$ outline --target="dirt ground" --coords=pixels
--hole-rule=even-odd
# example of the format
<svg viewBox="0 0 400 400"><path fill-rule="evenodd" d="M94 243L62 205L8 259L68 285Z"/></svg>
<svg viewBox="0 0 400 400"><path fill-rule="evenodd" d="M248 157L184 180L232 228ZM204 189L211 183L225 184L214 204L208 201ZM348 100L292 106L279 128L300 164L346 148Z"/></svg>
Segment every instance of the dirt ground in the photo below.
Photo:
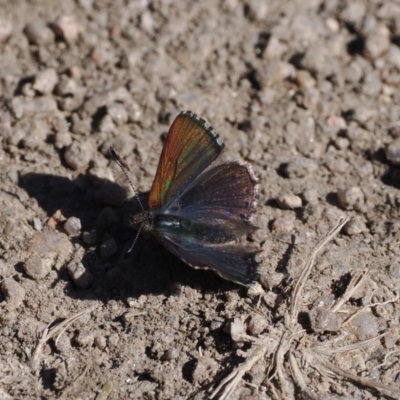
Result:
<svg viewBox="0 0 400 400"><path fill-rule="evenodd" d="M207 399L226 377L213 399L351 399L400 398L400 152L400 2L379 0L231 0L223 1L69 0L58 2L47 0L0 0L0 399ZM260 283L249 289L226 281L211 272L191 269L147 235L141 235L132 253L126 254L136 235L128 215L139 210L138 202L120 185L122 176L107 154L110 144L116 148L144 202L151 186L166 132L177 112L189 109L212 125L227 146L222 159L248 161L259 179L259 197L254 223L259 229L246 239L260 247ZM313 249L344 215L351 219L316 255L314 263L308 263Z"/></svg>

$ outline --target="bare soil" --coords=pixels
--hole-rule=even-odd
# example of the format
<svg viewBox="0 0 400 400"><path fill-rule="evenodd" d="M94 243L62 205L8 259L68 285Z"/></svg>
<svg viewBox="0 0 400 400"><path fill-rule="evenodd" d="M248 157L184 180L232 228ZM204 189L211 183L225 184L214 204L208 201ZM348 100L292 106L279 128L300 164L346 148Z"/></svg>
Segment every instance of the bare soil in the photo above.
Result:
<svg viewBox="0 0 400 400"><path fill-rule="evenodd" d="M0 399L206 399L231 372L242 371L229 394L224 384L213 398L244 399L309 398L350 399L399 398L400 377L400 195L400 3L396 1L331 0L167 1L43 0L0 0ZM128 216L140 209L108 153L110 144L117 150L144 202L152 183L167 129L177 113L188 108L212 125L227 147L222 159L250 162L259 181L259 197L254 223L259 229L246 239L260 247L260 283L250 289L225 281L212 272L191 269L148 236L142 234L131 253L126 254L136 235ZM314 248L344 215L351 220L321 248L312 263L308 263Z"/></svg>

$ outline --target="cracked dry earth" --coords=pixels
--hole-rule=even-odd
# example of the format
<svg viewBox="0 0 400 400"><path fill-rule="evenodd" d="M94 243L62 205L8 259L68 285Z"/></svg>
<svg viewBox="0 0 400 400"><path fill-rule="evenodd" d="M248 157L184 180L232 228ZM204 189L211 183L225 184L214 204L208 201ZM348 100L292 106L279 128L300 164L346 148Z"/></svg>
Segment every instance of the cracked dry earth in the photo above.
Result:
<svg viewBox="0 0 400 400"><path fill-rule="evenodd" d="M246 1L84 0L54 2L47 0L0 1L0 399L6 399L281 399L400 399L400 91L400 1L291 0ZM254 223L259 229L245 239L260 248L260 283L247 290L208 272L191 269L146 235L140 235L132 252L125 255L136 235L128 216L140 209L108 153L110 144L117 150L144 202L153 180L166 132L177 112L190 109L211 124L227 147L222 159L251 162L261 188Z"/></svg>

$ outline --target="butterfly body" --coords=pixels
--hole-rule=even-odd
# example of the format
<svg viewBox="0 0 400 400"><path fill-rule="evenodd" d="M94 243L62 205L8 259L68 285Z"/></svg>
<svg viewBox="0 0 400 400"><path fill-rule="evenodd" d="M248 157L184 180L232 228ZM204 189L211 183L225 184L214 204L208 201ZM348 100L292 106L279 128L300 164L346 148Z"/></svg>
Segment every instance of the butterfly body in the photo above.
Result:
<svg viewBox="0 0 400 400"><path fill-rule="evenodd" d="M233 243L237 238L250 233L255 229L249 221L253 212L257 190L256 180L250 166L236 162L231 162L210 167L222 151L224 146L221 142L218 135L206 122L190 111L179 113L169 131L163 149L154 181L149 196L149 211L142 211L132 217L132 222L153 235L171 252L193 267L212 270L224 278L246 286L252 284L257 278L258 263L256 257L259 250L252 246Z"/></svg>

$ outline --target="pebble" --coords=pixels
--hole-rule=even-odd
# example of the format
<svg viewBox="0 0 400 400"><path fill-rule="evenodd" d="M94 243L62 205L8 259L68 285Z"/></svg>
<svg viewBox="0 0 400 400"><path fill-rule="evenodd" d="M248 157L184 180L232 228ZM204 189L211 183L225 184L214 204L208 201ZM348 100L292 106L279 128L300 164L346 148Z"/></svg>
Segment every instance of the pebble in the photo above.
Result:
<svg viewBox="0 0 400 400"><path fill-rule="evenodd" d="M309 71L304 70L300 70L296 72L296 82L298 86L302 89L307 89L314 88L316 85L316 81L312 76Z"/></svg>
<svg viewBox="0 0 400 400"><path fill-rule="evenodd" d="M324 77L330 75L334 72L334 61L329 50L324 43L318 41L310 45L301 61L301 64L303 68L313 74L318 74Z"/></svg>
<svg viewBox="0 0 400 400"><path fill-rule="evenodd" d="M212 358L204 356L198 359L196 366L192 373L192 380L194 384L199 384L208 382L212 382L211 381L219 369L219 365L217 361Z"/></svg>
<svg viewBox="0 0 400 400"><path fill-rule="evenodd" d="M88 231L83 232L82 238L85 243L89 245L93 245L96 243L97 239L97 233L94 229L93 231L86 232Z"/></svg>
<svg viewBox="0 0 400 400"><path fill-rule="evenodd" d="M36 91L41 94L48 94L52 93L55 87L58 82L58 76L56 70L52 68L48 68L36 74L34 82L32 88Z"/></svg>
<svg viewBox="0 0 400 400"><path fill-rule="evenodd" d="M364 72L362 67L358 61L354 60L344 69L343 73L345 81L351 83L357 83L362 79Z"/></svg>
<svg viewBox="0 0 400 400"><path fill-rule="evenodd" d="M71 145L72 143L72 137L70 133L68 132L58 132L55 134L54 141L54 145L56 149L63 149Z"/></svg>
<svg viewBox="0 0 400 400"><path fill-rule="evenodd" d="M119 103L112 103L111 105L107 107L107 111L113 122L118 126L120 126L124 124L128 121L128 114L126 109L123 104Z"/></svg>
<svg viewBox="0 0 400 400"><path fill-rule="evenodd" d="M81 169L88 166L91 159L91 155L92 151L91 145L87 142L80 143L75 141L65 150L64 155L64 159L66 163L70 168L74 170Z"/></svg>
<svg viewBox="0 0 400 400"><path fill-rule="evenodd" d="M180 355L180 351L176 348L171 348L173 349L167 349L164 353L161 358L162 361L170 361L176 359L178 359Z"/></svg>
<svg viewBox="0 0 400 400"><path fill-rule="evenodd" d="M101 212L98 217L97 220L97 226L102 229L106 229L115 224L119 222L120 219L113 209L110 207L105 207Z"/></svg>
<svg viewBox="0 0 400 400"><path fill-rule="evenodd" d="M0 288L3 294L5 300L7 304L7 309L15 309L21 305L25 297L25 291L23 287L17 282L12 278L7 278L0 284Z"/></svg>
<svg viewBox="0 0 400 400"><path fill-rule="evenodd" d="M114 255L118 250L118 246L114 238L110 238L100 245L100 253L102 258L105 259L106 259Z"/></svg>
<svg viewBox="0 0 400 400"><path fill-rule="evenodd" d="M352 187L347 189L339 189L337 193L339 205L345 209L350 210L352 209L359 210L364 203L364 193L360 187Z"/></svg>
<svg viewBox="0 0 400 400"><path fill-rule="evenodd" d="M39 280L45 278L43 277L47 276L51 269L51 264L46 262L44 264L41 257L37 255L32 255L28 260L27 259L23 265L24 269L24 270L29 277L35 280Z"/></svg>
<svg viewBox="0 0 400 400"><path fill-rule="evenodd" d="M315 189L308 189L301 193L301 197L305 203L306 204L311 206L315 206L319 204L319 198L318 191Z"/></svg>
<svg viewBox="0 0 400 400"><path fill-rule="evenodd" d="M105 348L107 344L106 338L103 336L95 336L94 339L94 344L97 348L101 350L105 349Z"/></svg>
<svg viewBox="0 0 400 400"><path fill-rule="evenodd" d="M232 321L229 321L227 325L223 328L224 332L230 334L231 337L234 342L241 342L246 331L246 327L242 320L239 318L235 317Z"/></svg>
<svg viewBox="0 0 400 400"><path fill-rule="evenodd" d="M288 178L301 178L313 173L318 170L318 164L314 160L303 157L297 157L292 161L291 161L285 166L284 171Z"/></svg>
<svg viewBox="0 0 400 400"><path fill-rule="evenodd" d="M263 297L264 300L268 307L272 308L276 308L279 302L279 300L280 296L277 294L271 291L268 291ZM272 287L271 282L268 282L268 286L271 287Z"/></svg>
<svg viewBox="0 0 400 400"><path fill-rule="evenodd" d="M275 219L272 225L272 230L278 233L283 232L291 232L295 229L294 228L295 217L291 215L284 215Z"/></svg>
<svg viewBox="0 0 400 400"><path fill-rule="evenodd" d="M372 29L367 32L364 39L364 45L363 54L367 59L374 60L381 56L389 50L391 44L390 39L390 32L388 28L384 25L379 25L374 29Z"/></svg>
<svg viewBox="0 0 400 400"><path fill-rule="evenodd" d="M351 0L353 1L347 3L346 7L344 8L340 14L340 19L345 22L353 24L357 24L361 23L364 16L366 12L366 5L364 1L355 0Z"/></svg>
<svg viewBox="0 0 400 400"><path fill-rule="evenodd" d="M399 340L400 336L400 326L398 325L393 325L395 326L391 326L387 331L387 334L384 336L383 341L385 348L389 349L392 348L396 347L396 342Z"/></svg>
<svg viewBox="0 0 400 400"><path fill-rule="evenodd" d="M63 334L59 336L58 337L54 344L59 352L63 354L68 354L72 348L70 340L68 336L69 335Z"/></svg>
<svg viewBox="0 0 400 400"><path fill-rule="evenodd" d="M54 40L54 34L44 21L40 20L35 21L30 23L26 25L24 29L24 33L31 44L32 43L38 45L48 43Z"/></svg>
<svg viewBox="0 0 400 400"><path fill-rule="evenodd" d="M395 66L399 71L400 69L400 48L397 46L393 44L392 44L389 49L388 53L387 54L387 58L388 62Z"/></svg>
<svg viewBox="0 0 400 400"><path fill-rule="evenodd" d="M388 267L388 276L393 279L398 280L396 279L400 279L400 263L396 262L392 262Z"/></svg>
<svg viewBox="0 0 400 400"><path fill-rule="evenodd" d="M247 332L252 335L259 335L266 329L268 325L268 321L262 316L258 314L253 314L255 315L250 316L247 322Z"/></svg>
<svg viewBox="0 0 400 400"><path fill-rule="evenodd" d="M65 221L64 225L64 229L68 236L71 237L75 236L79 236L82 227L80 218L75 217L70 217Z"/></svg>
<svg viewBox="0 0 400 400"><path fill-rule="evenodd" d="M77 344L81 347L91 347L94 341L94 336L92 332L83 331L79 331L74 340L76 344Z"/></svg>
<svg viewBox="0 0 400 400"><path fill-rule="evenodd" d="M370 71L364 78L364 79L362 87L362 93L363 93L368 96L373 97L374 97L378 96L381 91L382 87L382 82L378 71Z"/></svg>
<svg viewBox="0 0 400 400"><path fill-rule="evenodd" d="M395 139L392 143L388 145L385 151L386 157L390 162L397 166L400 166L400 138Z"/></svg>
<svg viewBox="0 0 400 400"><path fill-rule="evenodd" d="M75 79L69 78L64 75L63 75L57 85L55 89L55 93L60 96L66 97L67 96L71 96L75 95L78 91L79 89L79 85L77 81Z"/></svg>
<svg viewBox="0 0 400 400"><path fill-rule="evenodd" d="M293 209L298 208L302 206L302 201L300 197L292 193L288 193L286 194L281 194L276 200L279 206L283 209Z"/></svg>
<svg viewBox="0 0 400 400"><path fill-rule="evenodd" d="M277 82L283 81L285 79L295 76L295 69L293 65L289 63L276 60L278 61L273 61L268 64L263 72L263 76L262 80L265 86L268 86Z"/></svg>
<svg viewBox="0 0 400 400"><path fill-rule="evenodd" d="M3 16L1 16L0 19L0 42L4 42L5 41L11 36L13 27L12 21L8 19Z"/></svg>
<svg viewBox="0 0 400 400"><path fill-rule="evenodd" d="M327 331L332 332L336 332L340 330L342 322L342 318L339 314L335 313L328 309L321 307L315 307L310 310L308 314L310 321L311 327L314 332L322 333Z"/></svg>
<svg viewBox="0 0 400 400"><path fill-rule="evenodd" d="M27 98L23 96L14 96L11 101L11 107L15 117L20 120L24 116L29 116L40 113L53 113L57 114L58 110L57 103L54 98L45 96L41 97L33 98Z"/></svg>
<svg viewBox="0 0 400 400"><path fill-rule="evenodd" d="M368 231L367 227L365 223L360 217L356 217L351 220L345 225L344 230L345 233L350 236L357 235Z"/></svg>
<svg viewBox="0 0 400 400"><path fill-rule="evenodd" d="M120 333L114 333L110 335L107 340L107 346L112 347L116 347L118 344L120 339L119 334Z"/></svg>
<svg viewBox="0 0 400 400"><path fill-rule="evenodd" d="M115 130L115 125L110 115L107 114L103 116L98 126L98 128L99 132L104 133L113 133Z"/></svg>
<svg viewBox="0 0 400 400"><path fill-rule="evenodd" d="M86 289L90 287L93 282L93 277L89 270L88 270L84 267L82 263L74 262L70 262L67 266L68 271L70 276L77 287L81 289Z"/></svg>
<svg viewBox="0 0 400 400"><path fill-rule="evenodd" d="M79 23L74 16L64 15L57 18L55 22L53 23L53 27L57 34L61 36L67 43L71 44L75 42L78 37L83 31L83 27Z"/></svg>
<svg viewBox="0 0 400 400"><path fill-rule="evenodd" d="M369 311L365 311L360 314L356 315L348 324L349 329L353 332L360 341L370 339L378 335L378 331L376 321L374 315Z"/></svg>
<svg viewBox="0 0 400 400"><path fill-rule="evenodd" d="M39 218L35 217L34 219L33 217L33 226L36 231L40 231L44 228L43 227L41 220Z"/></svg>

